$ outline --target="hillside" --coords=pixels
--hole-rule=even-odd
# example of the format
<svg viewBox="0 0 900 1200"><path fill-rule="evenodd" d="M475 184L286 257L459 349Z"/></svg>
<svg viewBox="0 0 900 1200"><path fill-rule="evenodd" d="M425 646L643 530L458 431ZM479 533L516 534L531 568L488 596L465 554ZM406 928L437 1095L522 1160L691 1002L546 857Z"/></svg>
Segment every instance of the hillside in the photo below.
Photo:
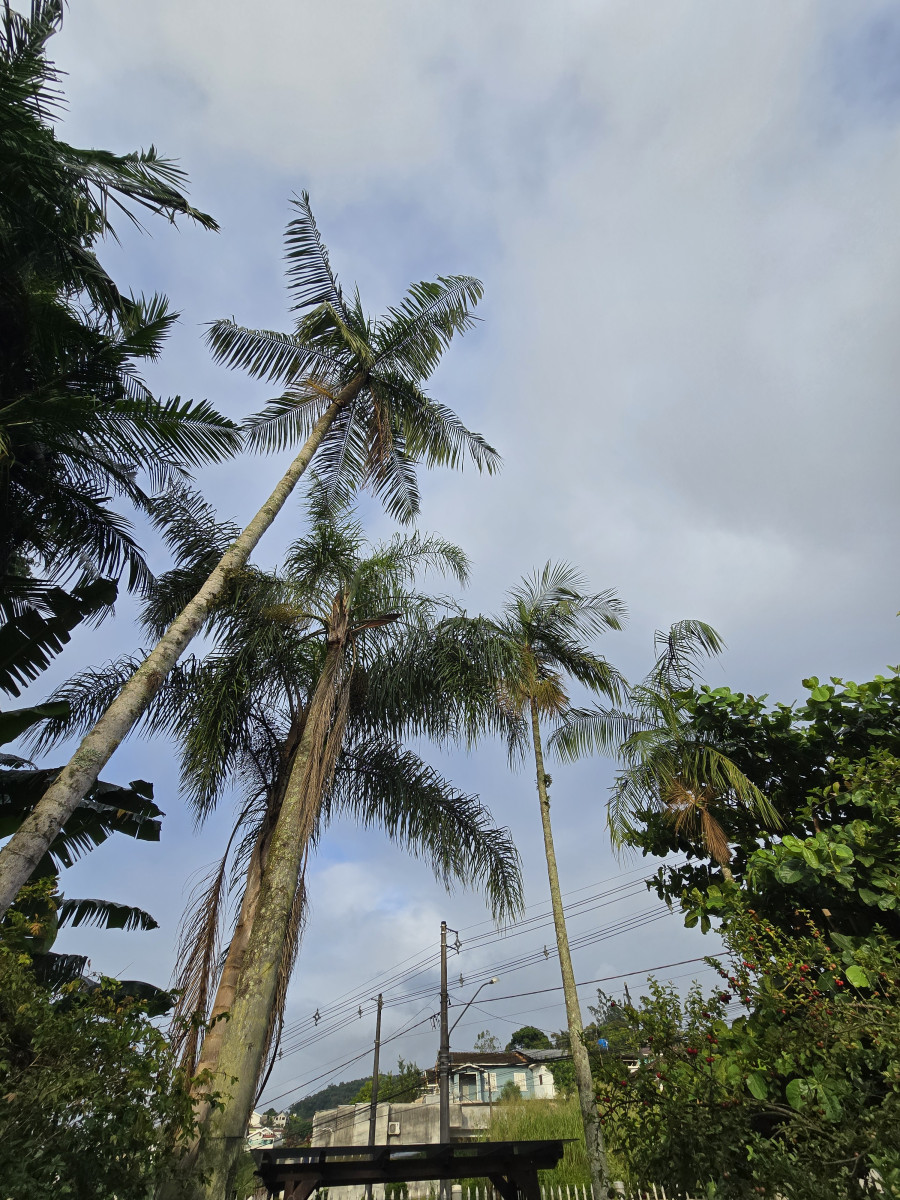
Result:
<svg viewBox="0 0 900 1200"><path fill-rule="evenodd" d="M290 1106L289 1111L292 1115L311 1119L317 1111L332 1108L338 1105L351 1102L357 1094L364 1083L368 1082L368 1076L353 1080L329 1085L318 1092L302 1099Z"/></svg>

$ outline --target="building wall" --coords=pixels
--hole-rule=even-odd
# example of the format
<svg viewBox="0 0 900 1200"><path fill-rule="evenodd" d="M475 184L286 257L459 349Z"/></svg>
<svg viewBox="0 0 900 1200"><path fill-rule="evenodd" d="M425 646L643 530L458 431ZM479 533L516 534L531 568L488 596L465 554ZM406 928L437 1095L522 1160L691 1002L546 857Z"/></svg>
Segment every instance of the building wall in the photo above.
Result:
<svg viewBox="0 0 900 1200"><path fill-rule="evenodd" d="M441 1139L438 1095L428 1095L418 1101L399 1104L381 1103L377 1104L375 1145L408 1145L437 1143ZM311 1142L312 1146L328 1146L332 1145L363 1146L368 1144L370 1104L357 1103L315 1113ZM476 1102L472 1103L450 1103L451 1139L456 1140L465 1138L476 1131L486 1128L489 1124L491 1103ZM399 1133L388 1133L390 1125L399 1125Z"/></svg>
<svg viewBox="0 0 900 1200"><path fill-rule="evenodd" d="M376 1145L403 1145L434 1144L440 1142L440 1116L439 1099L436 1094L429 1094L415 1102L398 1104L380 1103L376 1106ZM311 1146L366 1146L368 1142L370 1103L356 1103L318 1112L313 1119ZM470 1137L489 1126L491 1103L461 1103L450 1103L451 1139L455 1141ZM329 1200L363 1200L364 1188L360 1186L329 1188ZM410 1200L424 1199L437 1193L438 1183L432 1181L419 1184L409 1183ZM376 1185L373 1190L374 1200L383 1200L383 1185ZM388 1133L388 1126L399 1125L399 1133Z"/></svg>

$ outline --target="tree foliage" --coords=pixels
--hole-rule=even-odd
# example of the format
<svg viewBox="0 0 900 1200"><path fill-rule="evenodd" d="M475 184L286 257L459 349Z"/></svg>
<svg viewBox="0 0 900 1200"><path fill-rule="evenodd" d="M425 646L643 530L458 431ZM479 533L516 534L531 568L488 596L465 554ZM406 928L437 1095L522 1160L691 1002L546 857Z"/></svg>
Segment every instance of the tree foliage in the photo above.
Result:
<svg viewBox="0 0 900 1200"><path fill-rule="evenodd" d="M708 1194L728 1200L763 1194L809 1200L878 1194L877 1180L892 1194L900 1183L900 1036L895 1014L900 995L900 956L893 940L876 933L854 944L849 938L830 943L814 925L788 936L757 914L736 911L727 931L730 965L717 965L722 982L711 995L695 985L684 1000L673 986L653 983L639 1006L622 1006L631 1037L642 1048L637 1070L629 1071L613 1056L604 1057L599 1068L598 1095L611 1140L626 1160L633 1185L661 1184L676 1194Z"/></svg>
<svg viewBox="0 0 900 1200"><path fill-rule="evenodd" d="M142 1200L167 1173L178 1130L191 1125L191 1103L185 1080L175 1067L168 1043L149 1017L146 1003L123 995L119 980L102 980L89 988L81 980L51 988L38 983L27 956L4 943L0 945L0 1168L4 1198L27 1200L44 1193L82 1200Z"/></svg>
<svg viewBox="0 0 900 1200"><path fill-rule="evenodd" d="M401 1057L398 1061L397 1070L379 1074L378 1102L406 1103L415 1100L423 1093L425 1086L425 1074L414 1062L408 1062ZM361 1086L353 1099L353 1103L370 1102L372 1095L372 1081L370 1077Z"/></svg>
<svg viewBox="0 0 900 1200"><path fill-rule="evenodd" d="M537 1049L550 1049L552 1044L547 1034L533 1025L527 1025L515 1031L506 1046L506 1051Z"/></svg>
<svg viewBox="0 0 900 1200"><path fill-rule="evenodd" d="M212 219L189 205L182 191L185 173L154 149L125 155L75 148L58 138L53 122L62 105L58 74L47 58L47 43L62 22L62 0L34 0L26 17L7 4L0 12L0 174L4 182L0 205L0 321L5 339L0 367L0 601L9 611L41 591L27 585L32 574L61 580L127 571L130 586L147 584L149 572L127 521L110 504L117 495L143 508L149 500L140 476L162 487L191 467L228 456L241 445L237 429L205 402L156 399L141 378L141 365L156 358L175 317L164 298L124 296L101 265L96 252L104 236L115 236L113 213L139 225L138 212L187 217L208 228L216 228Z"/></svg>

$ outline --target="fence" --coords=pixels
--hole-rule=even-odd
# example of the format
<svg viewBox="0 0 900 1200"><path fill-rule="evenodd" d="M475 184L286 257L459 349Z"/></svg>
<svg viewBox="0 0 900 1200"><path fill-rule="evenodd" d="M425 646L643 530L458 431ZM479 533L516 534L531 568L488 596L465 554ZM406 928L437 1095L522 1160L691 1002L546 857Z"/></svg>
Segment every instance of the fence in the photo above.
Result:
<svg viewBox="0 0 900 1200"><path fill-rule="evenodd" d="M590 1186L550 1185L541 1185L541 1200L593 1200L593 1190ZM634 1191L629 1194L622 1183L613 1183L613 1188L617 1196L625 1200L671 1200L662 1186L652 1185L649 1191ZM494 1188L464 1187L455 1184L452 1189L452 1200L503 1200ZM677 1200L700 1200L686 1195Z"/></svg>

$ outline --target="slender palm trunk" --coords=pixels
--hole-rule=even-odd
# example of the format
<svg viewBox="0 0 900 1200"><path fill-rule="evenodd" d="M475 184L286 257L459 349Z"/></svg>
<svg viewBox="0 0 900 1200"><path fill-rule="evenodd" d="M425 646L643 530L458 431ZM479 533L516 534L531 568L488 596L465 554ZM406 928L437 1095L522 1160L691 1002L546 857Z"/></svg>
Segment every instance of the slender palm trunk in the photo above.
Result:
<svg viewBox="0 0 900 1200"><path fill-rule="evenodd" d="M357 375L345 386L315 424L309 438L261 509L228 549L196 595L192 598L81 742L77 750L35 807L0 853L0 915L1 919L70 815L97 780L99 774L126 735L131 731L196 633L200 630L211 608L221 599L233 575L241 569L291 494L340 410L355 399L365 383L365 375Z"/></svg>
<svg viewBox="0 0 900 1200"><path fill-rule="evenodd" d="M537 705L531 700L530 708L540 807L554 921L566 1008L570 1044L585 1136L594 1200L605 1200L608 1175L607 1159L595 1096L588 1054L583 1039L583 1027L564 915L550 817L550 805L544 764Z"/></svg>
<svg viewBox="0 0 900 1200"><path fill-rule="evenodd" d="M292 767L280 813L270 841L265 869L262 875L256 911L229 1019L224 1025L213 1088L222 1092L222 1106L211 1111L201 1132L192 1186L195 1197L224 1200L230 1174L244 1137L264 1059L271 1011L275 1002L284 947L301 872L318 813L320 795L318 761L323 752L322 739L329 733L334 710L335 682L340 671L343 647L339 642L329 642L325 664L310 705L306 727Z"/></svg>

